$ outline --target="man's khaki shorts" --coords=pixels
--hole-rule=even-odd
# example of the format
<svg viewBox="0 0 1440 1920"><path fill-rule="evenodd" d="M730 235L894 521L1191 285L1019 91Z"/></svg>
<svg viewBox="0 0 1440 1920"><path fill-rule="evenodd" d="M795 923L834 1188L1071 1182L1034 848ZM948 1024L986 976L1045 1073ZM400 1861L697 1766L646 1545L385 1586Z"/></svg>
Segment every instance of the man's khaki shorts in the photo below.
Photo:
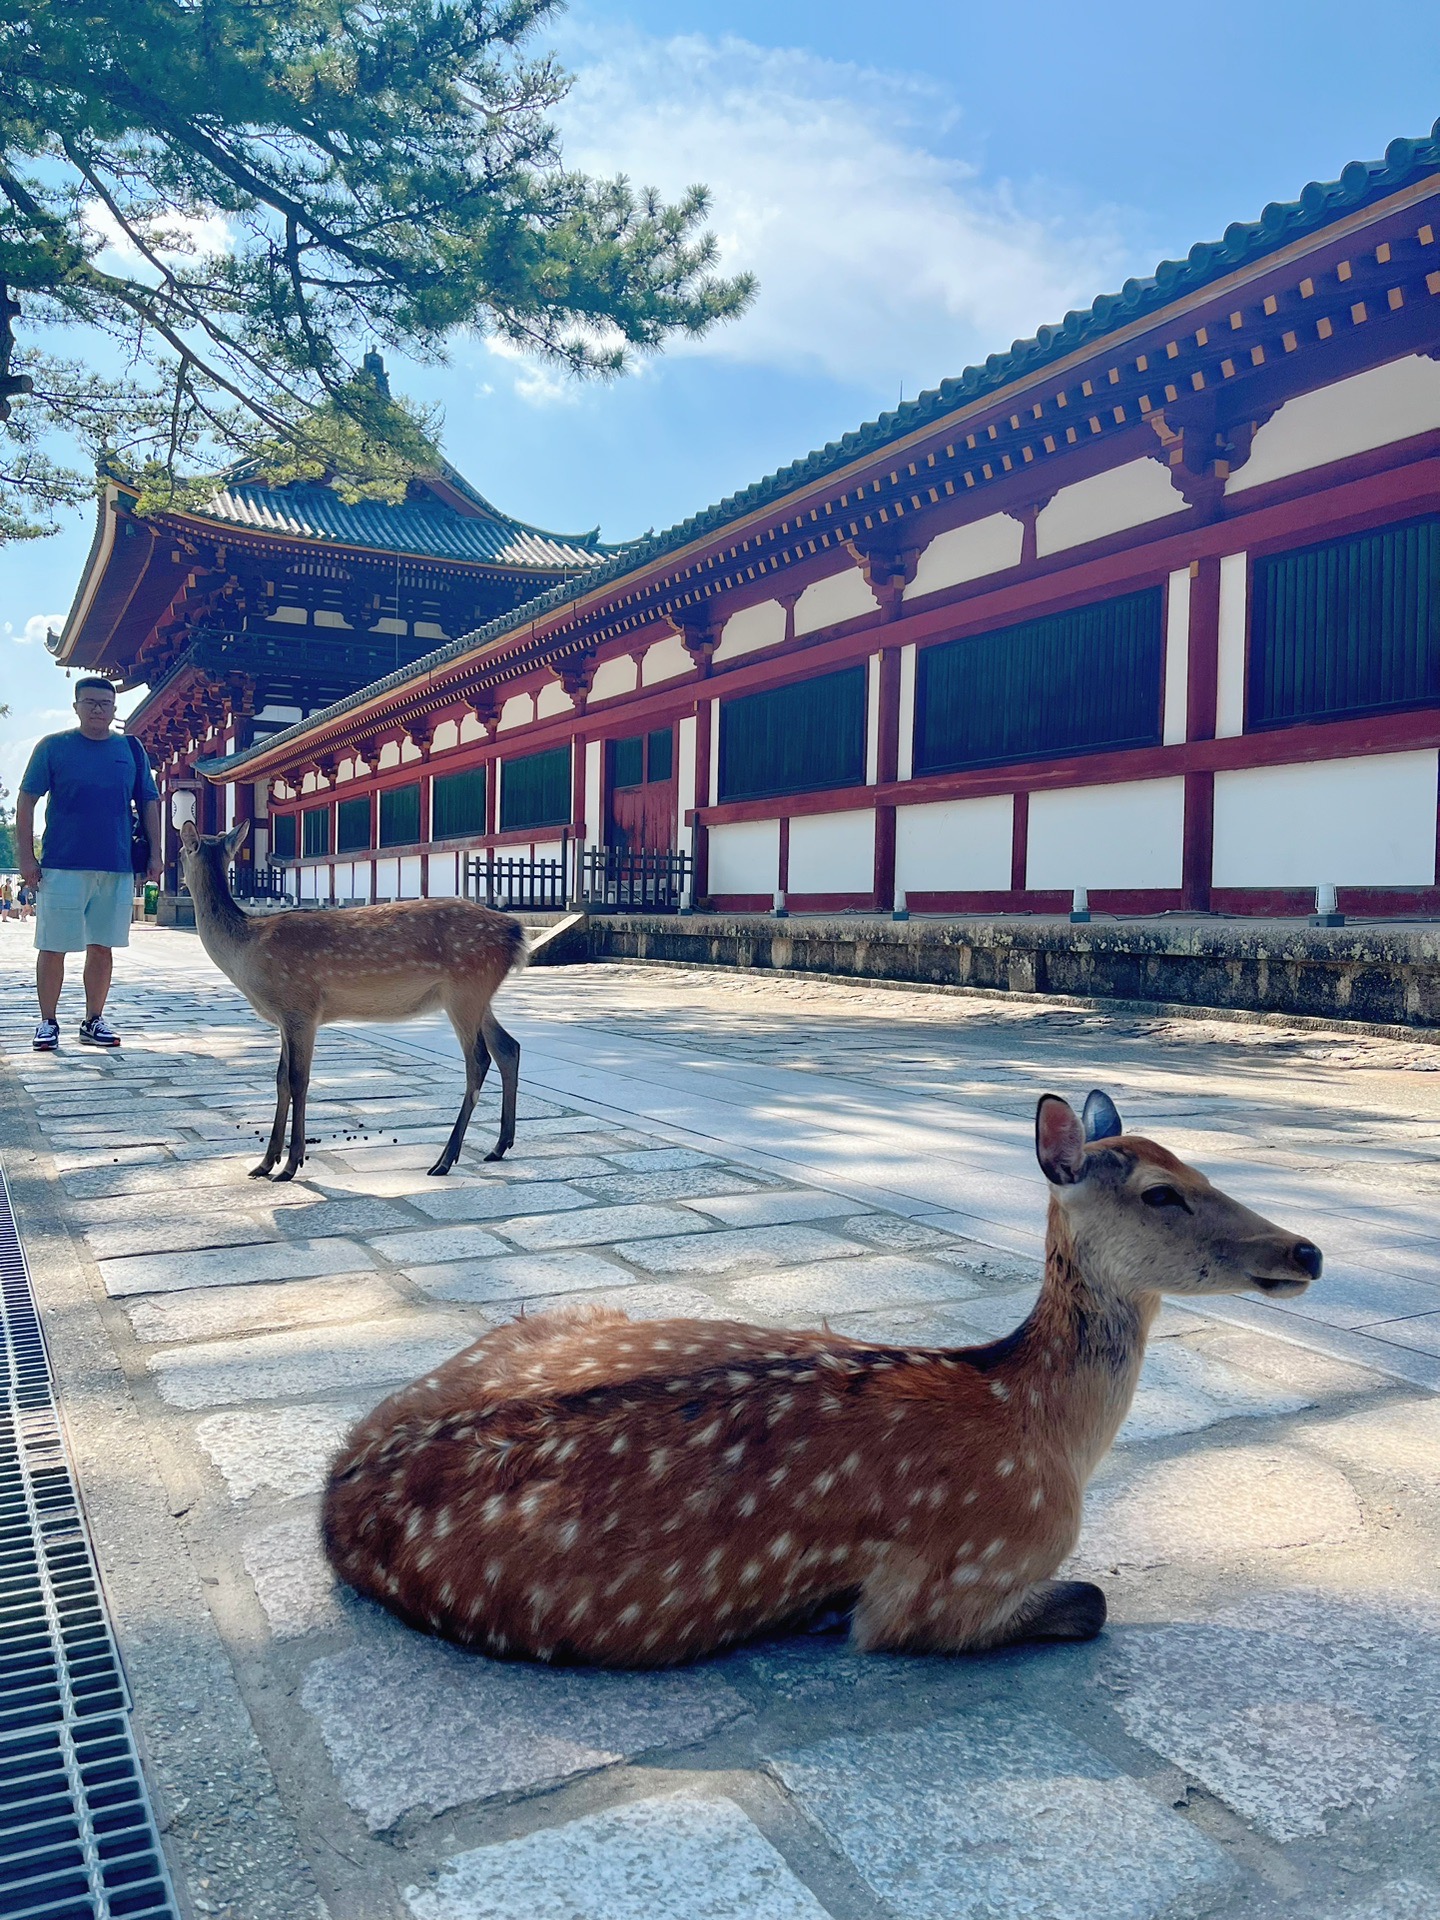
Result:
<svg viewBox="0 0 1440 1920"><path fill-rule="evenodd" d="M44 868L38 893L35 939L36 950L66 953L79 952L92 945L111 948L128 946L135 886L134 874L103 871Z"/></svg>

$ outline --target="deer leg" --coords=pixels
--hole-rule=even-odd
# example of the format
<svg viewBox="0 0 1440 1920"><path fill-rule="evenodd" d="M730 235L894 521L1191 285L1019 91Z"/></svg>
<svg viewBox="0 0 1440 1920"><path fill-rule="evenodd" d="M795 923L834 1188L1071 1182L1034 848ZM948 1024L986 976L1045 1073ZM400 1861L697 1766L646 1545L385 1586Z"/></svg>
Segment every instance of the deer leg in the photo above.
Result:
<svg viewBox="0 0 1440 1920"><path fill-rule="evenodd" d="M288 1077L291 1111L289 1151L285 1166L275 1178L280 1181L292 1180L305 1160L305 1131L307 1096L315 1039L315 1027L293 1028L289 1035L288 1061L289 1071Z"/></svg>
<svg viewBox="0 0 1440 1920"><path fill-rule="evenodd" d="M276 1109L270 1137L261 1162L250 1170L251 1177L260 1178L267 1177L278 1161L284 1144L285 1130L290 1104L290 1043L288 1033L282 1028L279 1060L277 1067L277 1094Z"/></svg>
<svg viewBox="0 0 1440 1920"><path fill-rule="evenodd" d="M500 1131L496 1145L486 1157L487 1161L498 1161L514 1143L520 1055L520 1045L496 1020L488 1006L481 1018L481 1029L485 1041L498 1066L502 1085L502 1107Z"/></svg>
<svg viewBox="0 0 1440 1920"><path fill-rule="evenodd" d="M460 1039L466 1065L466 1091L450 1136L437 1160L428 1170L429 1175L439 1177L447 1175L460 1153L478 1094L482 1087L491 1062L491 1057L482 1032L477 1027L469 1041L457 1025L457 1035Z"/></svg>
<svg viewBox="0 0 1440 1920"><path fill-rule="evenodd" d="M1001 1589L982 1580L958 1589L952 1578L907 1556L891 1556L865 1583L852 1631L855 1644L867 1650L942 1653L976 1653L1027 1641L1091 1640L1102 1630L1106 1616L1105 1595L1089 1582L1044 1581L1022 1590Z"/></svg>

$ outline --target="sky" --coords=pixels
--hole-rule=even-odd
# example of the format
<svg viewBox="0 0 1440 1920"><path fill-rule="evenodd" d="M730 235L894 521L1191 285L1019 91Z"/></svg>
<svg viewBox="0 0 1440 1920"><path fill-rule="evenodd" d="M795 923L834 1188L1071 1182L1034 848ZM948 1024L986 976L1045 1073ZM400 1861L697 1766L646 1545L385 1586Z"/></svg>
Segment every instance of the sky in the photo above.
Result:
<svg viewBox="0 0 1440 1920"><path fill-rule="evenodd" d="M458 341L445 367L390 366L396 386L444 410L447 455L497 506L536 525L617 540L678 521L1141 273L1359 159L1380 158L1390 138L1426 133L1440 112L1440 36L1420 0L1213 0L1199 9L1110 0L1031 0L1023 9L950 0L886 7L859 0L580 0L546 33L576 81L559 118L568 162L675 194L696 180L708 184L723 267L756 272L759 296L744 318L642 365L616 383L576 385L474 338ZM71 602L91 539L94 510L85 510L52 539L0 549L0 724L0 778L13 792L35 737L73 723L66 685L42 644Z"/></svg>

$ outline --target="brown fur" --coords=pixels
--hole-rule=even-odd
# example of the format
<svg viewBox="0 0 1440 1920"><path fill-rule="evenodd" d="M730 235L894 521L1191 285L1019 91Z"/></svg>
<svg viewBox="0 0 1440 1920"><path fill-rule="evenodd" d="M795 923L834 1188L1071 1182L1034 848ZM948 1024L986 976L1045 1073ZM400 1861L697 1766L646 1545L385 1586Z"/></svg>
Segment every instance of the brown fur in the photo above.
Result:
<svg viewBox="0 0 1440 1920"><path fill-rule="evenodd" d="M244 824L228 837L200 837L191 826L182 829L185 875L196 909L197 928L207 951L261 1016L281 1031L276 1113L266 1154L253 1173L266 1176L280 1159L288 1113L291 1119L289 1154L280 1179L290 1179L304 1162L306 1097L318 1027L337 1020L400 1020L443 1008L452 1023L466 1063L468 1087L450 1138L430 1173L444 1175L457 1159L475 1101L493 1056L499 1064L503 1093L500 1135L489 1159L500 1159L513 1142L520 1048L490 1011L494 994L523 956L524 935L517 921L465 900L419 900L356 908L247 915L231 897L226 871L247 830Z"/></svg>
<svg viewBox="0 0 1440 1920"><path fill-rule="evenodd" d="M1075 1149L1051 1195L1043 1292L1024 1326L990 1346L946 1351L712 1321L633 1322L616 1309L574 1309L519 1322L489 1335L361 1421L333 1468L324 1504L325 1547L339 1575L413 1624L494 1654L632 1667L675 1663L854 1604L853 1637L862 1648L969 1651L1024 1637L1085 1637L1104 1621L1100 1590L1050 1579L1078 1539L1084 1486L1129 1409L1161 1287L1194 1292L1185 1258L1215 1261L1221 1215L1244 1254L1219 1284L1261 1266L1280 1281L1318 1270L1318 1253L1221 1195L1162 1148L1133 1138ZM1135 1246L1111 1261L1095 1250L1097 1206L1110 1215L1102 1239L1148 1241L1152 1263L1169 1223L1138 1197L1157 1174L1184 1186L1188 1201L1212 1210L1204 1248L1132 1280Z"/></svg>

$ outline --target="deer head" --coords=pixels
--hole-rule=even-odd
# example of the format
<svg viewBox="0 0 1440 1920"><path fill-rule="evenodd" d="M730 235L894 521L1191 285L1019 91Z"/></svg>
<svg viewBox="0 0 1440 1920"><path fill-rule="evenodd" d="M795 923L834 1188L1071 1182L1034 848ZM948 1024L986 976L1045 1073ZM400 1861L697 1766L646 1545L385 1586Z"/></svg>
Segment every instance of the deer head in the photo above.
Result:
<svg viewBox="0 0 1440 1920"><path fill-rule="evenodd" d="M191 821L181 824L182 864L185 880L193 895L197 890L196 883L209 874L225 875L249 832L249 821L241 820L228 834L201 836Z"/></svg>
<svg viewBox="0 0 1440 1920"><path fill-rule="evenodd" d="M1098 1090L1087 1097L1082 1120L1061 1097L1045 1094L1037 1105L1036 1155L1051 1187L1051 1226L1064 1223L1087 1272L1126 1296L1160 1291L1180 1295L1256 1292L1272 1297L1298 1296L1321 1273L1322 1253L1313 1243L1284 1230L1216 1188L1207 1178L1149 1139L1123 1134L1121 1118L1108 1096Z"/></svg>

